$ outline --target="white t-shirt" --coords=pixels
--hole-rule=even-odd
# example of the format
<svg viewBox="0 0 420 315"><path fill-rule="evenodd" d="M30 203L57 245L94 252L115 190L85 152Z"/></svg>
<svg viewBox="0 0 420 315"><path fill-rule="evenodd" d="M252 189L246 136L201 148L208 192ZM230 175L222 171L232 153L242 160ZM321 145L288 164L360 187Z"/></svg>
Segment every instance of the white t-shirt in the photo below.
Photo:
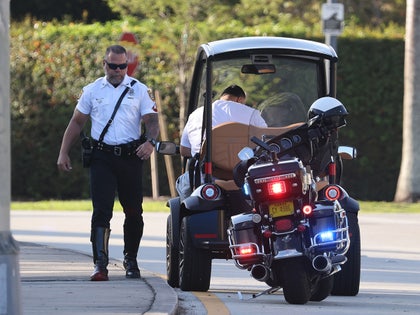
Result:
<svg viewBox="0 0 420 315"><path fill-rule="evenodd" d="M217 100L212 105L212 128L226 122L236 122L259 127L267 127L267 126L259 111L243 104L231 101L221 100ZM190 148L192 156L193 156L200 151L201 143L201 134L203 114L203 107L200 107L191 113L186 124L182 134L180 144L185 147Z"/></svg>
<svg viewBox="0 0 420 315"><path fill-rule="evenodd" d="M98 140L103 130L110 118L117 102L126 87L129 85L130 89L123 99L120 106L117 111L113 121L104 137L103 142L110 145L114 145L126 143L140 138L141 132L141 119L144 115L157 112L154 101L150 97L147 86L138 81L131 87L130 83L134 79L126 75L122 83L116 88L107 81L106 77L102 77L84 87L83 92L78 101L76 108L82 113L90 116L92 122L91 135L93 139Z"/></svg>

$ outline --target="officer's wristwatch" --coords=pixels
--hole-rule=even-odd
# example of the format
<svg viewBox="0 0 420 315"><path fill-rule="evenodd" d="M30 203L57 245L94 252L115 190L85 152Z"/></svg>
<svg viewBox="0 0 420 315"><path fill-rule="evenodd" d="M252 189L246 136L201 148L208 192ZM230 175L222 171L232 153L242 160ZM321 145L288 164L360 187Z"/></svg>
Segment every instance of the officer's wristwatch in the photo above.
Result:
<svg viewBox="0 0 420 315"><path fill-rule="evenodd" d="M148 143L149 142L154 146L156 146L156 140L152 138L147 138Z"/></svg>

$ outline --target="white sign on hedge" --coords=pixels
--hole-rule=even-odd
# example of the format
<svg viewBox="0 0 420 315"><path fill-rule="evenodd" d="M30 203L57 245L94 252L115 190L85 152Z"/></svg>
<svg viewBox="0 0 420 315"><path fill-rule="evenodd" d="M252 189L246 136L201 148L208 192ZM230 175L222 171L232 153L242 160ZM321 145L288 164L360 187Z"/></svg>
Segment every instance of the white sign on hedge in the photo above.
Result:
<svg viewBox="0 0 420 315"><path fill-rule="evenodd" d="M321 9L322 27L324 35L339 35L342 33L344 25L344 5L341 3L323 3Z"/></svg>

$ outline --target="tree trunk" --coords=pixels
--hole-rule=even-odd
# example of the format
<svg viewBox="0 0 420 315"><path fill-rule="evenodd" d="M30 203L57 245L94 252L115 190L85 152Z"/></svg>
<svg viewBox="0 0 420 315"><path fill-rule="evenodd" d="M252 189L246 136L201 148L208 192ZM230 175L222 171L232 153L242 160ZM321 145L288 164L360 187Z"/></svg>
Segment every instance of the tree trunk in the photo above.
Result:
<svg viewBox="0 0 420 315"><path fill-rule="evenodd" d="M399 202L416 202L420 201L420 1L414 0L407 0L406 27L405 57L404 74L403 136L402 157L400 172L394 201ZM386 154L386 148L384 150Z"/></svg>

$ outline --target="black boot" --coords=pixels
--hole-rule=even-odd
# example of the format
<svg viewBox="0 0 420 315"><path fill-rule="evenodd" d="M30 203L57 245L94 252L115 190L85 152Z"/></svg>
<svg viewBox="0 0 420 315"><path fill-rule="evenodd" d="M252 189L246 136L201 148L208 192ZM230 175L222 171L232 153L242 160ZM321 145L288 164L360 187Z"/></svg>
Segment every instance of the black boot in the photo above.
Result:
<svg viewBox="0 0 420 315"><path fill-rule="evenodd" d="M139 278L141 277L139 267L138 269L137 259L129 256L127 255L125 255L123 263L123 265L126 271L126 278L133 278L131 279Z"/></svg>
<svg viewBox="0 0 420 315"><path fill-rule="evenodd" d="M108 262L108 245L111 229L102 227L97 227L91 230L91 238L93 254L93 259L95 266L94 271L90 277L91 281L109 281L107 268Z"/></svg>
<svg viewBox="0 0 420 315"><path fill-rule="evenodd" d="M137 255L141 238L143 233L143 225L144 227L143 219L141 215L126 217L123 227L124 231L124 260L123 265L126 271L126 278L139 278L141 277L137 262Z"/></svg>

